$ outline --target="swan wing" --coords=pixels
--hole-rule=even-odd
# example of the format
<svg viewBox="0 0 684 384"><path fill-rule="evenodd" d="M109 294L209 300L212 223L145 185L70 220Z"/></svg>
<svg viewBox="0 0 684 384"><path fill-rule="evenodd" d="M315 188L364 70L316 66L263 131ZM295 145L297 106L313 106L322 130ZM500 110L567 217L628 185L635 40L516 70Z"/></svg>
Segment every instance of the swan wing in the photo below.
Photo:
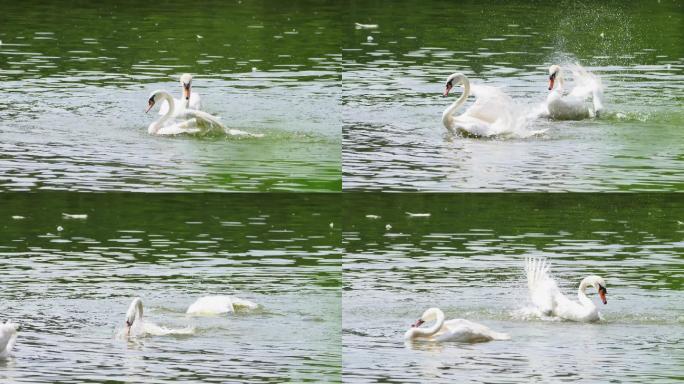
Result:
<svg viewBox="0 0 684 384"><path fill-rule="evenodd" d="M481 324L462 319L453 319L445 322L440 333L437 337L440 341L444 341L479 342L494 340L505 340L511 338L506 334L493 331L489 328Z"/></svg>
<svg viewBox="0 0 684 384"><path fill-rule="evenodd" d="M476 118L485 122L492 123L496 122L502 115L502 113L508 113L514 104L512 99L500 89L495 87L479 85L473 85L471 89L472 95L476 97L476 101L472 106L468 108L464 114Z"/></svg>
<svg viewBox="0 0 684 384"><path fill-rule="evenodd" d="M231 296L217 295L215 296L205 296L198 299L187 309L186 313L198 315L212 315L229 313L233 312L237 309L254 309L258 307L258 305L251 301Z"/></svg>
<svg viewBox="0 0 684 384"><path fill-rule="evenodd" d="M196 119L197 127L210 130L218 130L225 131L226 129L220 120L216 117L206 112L194 109L186 109L184 115L186 117L191 117Z"/></svg>
<svg viewBox="0 0 684 384"><path fill-rule="evenodd" d="M204 315L214 315L234 312L234 307L231 298L228 296L205 296L199 298L189 306L186 312L187 314Z"/></svg>
<svg viewBox="0 0 684 384"><path fill-rule="evenodd" d="M556 308L556 301L559 296L563 296L554 280L549 276L550 266L545 258L527 258L525 268L531 301L544 315L549 315L553 314Z"/></svg>

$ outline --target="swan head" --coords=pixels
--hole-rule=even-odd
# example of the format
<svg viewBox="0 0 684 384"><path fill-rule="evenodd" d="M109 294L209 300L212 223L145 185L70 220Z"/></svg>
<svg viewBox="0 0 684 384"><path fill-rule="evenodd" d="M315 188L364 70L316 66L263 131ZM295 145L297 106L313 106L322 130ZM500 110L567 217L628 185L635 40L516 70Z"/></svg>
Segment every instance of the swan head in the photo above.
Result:
<svg viewBox="0 0 684 384"><path fill-rule="evenodd" d="M593 275L585 278L581 283L581 287L585 287L590 285L594 287L597 291L600 298L604 305L607 304L606 293L607 295L607 286L605 280L599 276Z"/></svg>
<svg viewBox="0 0 684 384"><path fill-rule="evenodd" d="M445 90L443 94L444 97L448 96L449 93L454 86L463 84L466 78L462 73L454 73L448 77L446 81Z"/></svg>
<svg viewBox="0 0 684 384"><path fill-rule="evenodd" d="M183 88L183 97L187 100L189 100L191 91L192 75L188 73L186 73L180 76L180 82Z"/></svg>
<svg viewBox="0 0 684 384"><path fill-rule="evenodd" d="M549 85L548 90L552 90L553 89L556 78L560 75L561 69L562 68L558 65L551 65L549 68Z"/></svg>
<svg viewBox="0 0 684 384"><path fill-rule="evenodd" d="M153 108L156 103L160 98L160 91L154 91L150 96L148 100L148 107L145 111L145 113L147 113Z"/></svg>
<svg viewBox="0 0 684 384"><path fill-rule="evenodd" d="M126 314L126 318L125 322L127 331L130 335L131 326L132 327L138 317L142 319L143 313L143 307L141 298L137 297L131 302L128 310ZM139 312L139 317L138 315Z"/></svg>
<svg viewBox="0 0 684 384"><path fill-rule="evenodd" d="M433 307L426 310L421 316L415 323L411 325L411 328L415 328L419 327L424 323L432 321L436 319L441 315L443 318L443 313L440 309L436 308Z"/></svg>

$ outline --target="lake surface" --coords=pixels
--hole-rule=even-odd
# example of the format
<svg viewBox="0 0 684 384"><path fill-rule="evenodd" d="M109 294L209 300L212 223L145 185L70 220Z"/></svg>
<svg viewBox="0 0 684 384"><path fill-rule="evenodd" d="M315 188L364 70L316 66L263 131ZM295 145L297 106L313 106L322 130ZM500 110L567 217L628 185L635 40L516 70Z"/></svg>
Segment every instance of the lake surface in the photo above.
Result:
<svg viewBox="0 0 684 384"><path fill-rule="evenodd" d="M684 295L682 281L684 245L684 201L680 196L662 195L617 196L613 195L392 195L346 195L343 240L345 248L343 291L343 377L350 382L573 382L594 383L599 382L670 383L684 378L681 361L684 357ZM553 275L564 293L574 298L580 280L591 273L605 277L607 285L607 305L599 304L604 321L592 324L540 320L521 315L519 310L528 306L526 281L523 270L525 256L548 257ZM475 344L450 343L404 345L403 334L427 307L439 306L449 318L464 318L484 324L495 330L509 333L512 340ZM423 217L410 216L405 212L431 214ZM597 301L595 291L589 296Z"/></svg>
<svg viewBox="0 0 684 384"><path fill-rule="evenodd" d="M497 2L467 1L456 4L434 1L420 2L351 2L347 12L343 50L343 177L345 190L440 191L681 191L684 184L684 142L682 138L684 81L684 2L663 0L658 2L615 1L599 4L578 1L544 2ZM553 121L543 118L531 121L527 130L547 130L544 134L528 137L517 135L487 139L468 138L448 133L441 123L441 112L462 93L457 89L447 98L441 97L448 74L462 71L473 83L500 87L519 104L521 113L546 101L549 64L568 64L576 61L601 78L605 89L605 114L597 119L578 121ZM354 23L375 24L377 29L355 28ZM472 105L473 96L464 108Z"/></svg>
<svg viewBox="0 0 684 384"><path fill-rule="evenodd" d="M2 226L0 233L0 321L11 320L22 325L11 359L0 362L0 382L46 382L222 382L231 381L254 382L336 382L340 380L340 296L341 268L338 208L332 208L325 196L299 195L271 196L161 195L80 195L55 193L5 195L1 208ZM145 306L144 319L169 328L195 327L195 334L185 336L152 336L128 342L114 338L123 325L128 306L134 296L140 296ZM211 294L229 294L253 301L261 306L254 311L214 317L186 317L185 310L198 297ZM87 214L87 219L68 219L63 214Z"/></svg>
<svg viewBox="0 0 684 384"><path fill-rule="evenodd" d="M204 2L200 5L180 1L154 2L125 1L107 6L72 1L29 5L24 3L3 1L0 19L0 80L3 85L3 97L0 101L0 188L6 190L150 191L339 191L341 187L340 152L341 139L339 74L341 29L338 25L337 2L301 2L286 4L278 1ZM184 71L194 74L193 89L202 96L204 110L220 117L227 127L266 135L262 138L241 139L229 136L207 137L161 137L148 135L147 126L159 116L144 113L150 92L163 88L178 98L182 89L177 79Z"/></svg>

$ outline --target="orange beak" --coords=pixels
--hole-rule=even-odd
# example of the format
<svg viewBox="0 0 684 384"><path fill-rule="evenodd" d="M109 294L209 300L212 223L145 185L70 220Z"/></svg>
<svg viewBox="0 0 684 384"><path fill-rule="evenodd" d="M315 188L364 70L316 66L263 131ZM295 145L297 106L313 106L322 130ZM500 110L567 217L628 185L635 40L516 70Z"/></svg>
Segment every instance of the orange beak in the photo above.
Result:
<svg viewBox="0 0 684 384"><path fill-rule="evenodd" d="M552 90L554 86L556 74L555 73L551 75L550 74L549 81L549 85L548 90Z"/></svg>
<svg viewBox="0 0 684 384"><path fill-rule="evenodd" d="M607 303L606 294L606 289L602 287L599 290L599 296L604 305L608 304Z"/></svg>
<svg viewBox="0 0 684 384"><path fill-rule="evenodd" d="M183 84L183 97L187 100L189 100L190 94L190 84Z"/></svg>
<svg viewBox="0 0 684 384"><path fill-rule="evenodd" d="M420 327L425 321L421 320L423 319L418 319L415 323L411 325L412 329L414 327Z"/></svg>

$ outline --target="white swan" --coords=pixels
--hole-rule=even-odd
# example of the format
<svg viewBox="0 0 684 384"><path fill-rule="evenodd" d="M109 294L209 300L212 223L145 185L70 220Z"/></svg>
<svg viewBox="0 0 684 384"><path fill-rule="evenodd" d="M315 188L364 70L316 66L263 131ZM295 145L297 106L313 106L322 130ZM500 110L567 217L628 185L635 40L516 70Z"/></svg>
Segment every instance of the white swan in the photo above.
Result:
<svg viewBox="0 0 684 384"><path fill-rule="evenodd" d="M545 259L529 258L526 262L525 269L532 302L543 316L553 316L568 320L583 322L593 322L601 319L598 309L591 299L587 298L586 291L587 287L592 286L596 289L603 304L607 304L606 293L607 293L606 284L603 278L593 275L585 278L580 282L578 293L579 302L573 301L566 297L559 289L556 283L549 275L549 265Z"/></svg>
<svg viewBox="0 0 684 384"><path fill-rule="evenodd" d="M0 359L6 359L9 355L16 341L17 337L17 331L19 326L16 324L8 321L4 324L0 324Z"/></svg>
<svg viewBox="0 0 684 384"><path fill-rule="evenodd" d="M563 69L558 65L551 65L549 68L549 93L547 97L547 107L549 116L554 119L561 120L580 120L597 116L603 108L603 89L600 79L596 76L591 74L579 66L573 72L578 83L566 96L564 93L564 82ZM586 102L591 97L591 103Z"/></svg>
<svg viewBox="0 0 684 384"><path fill-rule="evenodd" d="M144 321L143 318L143 306L141 298L137 297L132 301L126 314L124 329L118 334L122 338L127 338L140 337L150 335L186 335L194 333L194 327L188 327L180 329L172 329L159 326L153 323Z"/></svg>
<svg viewBox="0 0 684 384"><path fill-rule="evenodd" d="M182 98L178 99L173 98L176 108L174 112L176 115L180 115L187 109L201 110L201 102L199 94L191 91L192 81L192 74L186 73L180 77L180 83L182 87ZM159 115L162 115L166 114L169 108L169 104L165 99L160 106Z"/></svg>
<svg viewBox="0 0 684 384"><path fill-rule="evenodd" d="M454 116L455 112L465 103L471 92L471 87L468 78L461 73L454 73L447 78L444 94L445 98L455 85L462 85L464 89L462 95L443 112L442 118L443 125L450 131L459 131L467 134L484 137L501 134L508 130L513 102L511 98L497 88L485 86L478 86L479 93L476 102L461 115Z"/></svg>
<svg viewBox="0 0 684 384"><path fill-rule="evenodd" d="M263 134L255 134L235 129L228 129L215 117L208 113L192 109L185 109L181 115L174 116L175 108L175 102L168 92L161 90L153 91L148 100L148 107L145 112L149 112L159 101L167 101L169 108L164 116L149 125L148 130L148 134L165 135L212 133L223 133L233 136L256 137L263 137Z"/></svg>
<svg viewBox="0 0 684 384"><path fill-rule="evenodd" d="M196 315L215 315L235 312L239 308L254 309L258 307L258 305L248 300L241 299L236 297L221 295L215 296L207 296L198 298L196 301L189 306L186 312L187 314Z"/></svg>
<svg viewBox="0 0 684 384"><path fill-rule="evenodd" d="M219 131L224 132L225 128L217 118L205 112L189 109L185 109L182 114L174 116L176 108L176 103L168 92L161 90L157 90L152 93L148 100L148 106L146 113L159 101L166 101L169 107L164 115L159 119L148 126L148 134L169 135L185 133L196 133L214 131Z"/></svg>
<svg viewBox="0 0 684 384"><path fill-rule="evenodd" d="M405 334L405 341L421 340L441 342L449 341L470 342L468 343L483 342L494 340L505 340L510 339L509 335L493 331L486 326L463 319L456 319L445 321L445 315L439 308L428 308L422 315ZM427 328L419 328L423 323L427 322L435 320L434 324Z"/></svg>

